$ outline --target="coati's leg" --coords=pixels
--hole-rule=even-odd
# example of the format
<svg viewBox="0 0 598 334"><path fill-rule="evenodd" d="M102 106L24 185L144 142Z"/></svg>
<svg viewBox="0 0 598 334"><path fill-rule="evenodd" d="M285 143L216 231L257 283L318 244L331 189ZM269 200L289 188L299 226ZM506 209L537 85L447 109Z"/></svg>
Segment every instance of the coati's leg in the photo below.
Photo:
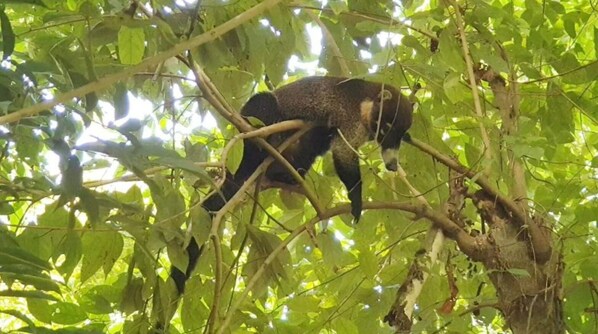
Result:
<svg viewBox="0 0 598 334"><path fill-rule="evenodd" d="M359 158L357 154L357 150L361 144L367 140L367 131L362 125L355 128L348 128L344 130L339 130L344 135L351 134L349 138L345 137L344 139L338 134L333 138L331 146L335 168L337 174L345 186L348 192L348 197L351 203L351 213L354 217L356 223L360 219L362 208L362 191L361 176L359 166Z"/></svg>
<svg viewBox="0 0 598 334"><path fill-rule="evenodd" d="M327 127L315 127L307 132L295 143L286 149L282 154L297 171L303 177L309 170L313 164L317 156L322 155L329 150L334 130ZM293 185L296 181L282 164L275 162L267 169L266 175L270 180Z"/></svg>
<svg viewBox="0 0 598 334"><path fill-rule="evenodd" d="M333 159L336 172L348 191L348 197L351 203L351 213L354 217L356 222L360 219L362 208L362 191L361 176L359 168L359 162L358 157L354 152L349 149L345 149L338 151L340 150L333 151Z"/></svg>

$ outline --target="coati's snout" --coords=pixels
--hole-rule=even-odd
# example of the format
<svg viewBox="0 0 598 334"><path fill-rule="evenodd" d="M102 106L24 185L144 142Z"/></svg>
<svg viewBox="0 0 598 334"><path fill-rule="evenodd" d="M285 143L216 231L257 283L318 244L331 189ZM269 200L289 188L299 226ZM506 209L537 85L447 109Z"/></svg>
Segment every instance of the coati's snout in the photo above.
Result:
<svg viewBox="0 0 598 334"><path fill-rule="evenodd" d="M398 169L398 149L393 148L389 148L387 149L383 149L382 152L382 158L384 163L387 170L392 171L397 171Z"/></svg>

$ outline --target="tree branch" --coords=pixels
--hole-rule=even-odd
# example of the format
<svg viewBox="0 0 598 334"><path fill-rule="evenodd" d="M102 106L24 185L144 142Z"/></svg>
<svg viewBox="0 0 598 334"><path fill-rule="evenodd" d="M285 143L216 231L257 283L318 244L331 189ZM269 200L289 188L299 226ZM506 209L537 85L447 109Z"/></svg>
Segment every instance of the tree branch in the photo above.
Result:
<svg viewBox="0 0 598 334"><path fill-rule="evenodd" d="M491 162L494 156L487 131L482 121L485 117L481 104L473 67L473 65L467 39L465 33L465 29L459 6L458 5L455 0L449 0L455 11L455 20L460 36L462 49L468 73L468 77L474 103L474 107L476 115L478 118L478 122L481 134L482 140L485 146L484 155L487 162ZM488 174L489 166L488 164L485 169L485 174Z"/></svg>
<svg viewBox="0 0 598 334"><path fill-rule="evenodd" d="M550 252L546 247L550 245L543 231L541 231L539 226L532 221L526 212L522 211L520 207L511 199L503 194L491 184L489 180L484 176L469 169L455 161L444 155L432 147L412 137L408 142L422 151L434 157L437 161L469 178L481 187L490 196L499 202L514 218L512 221L518 226L526 226L530 234L534 240L532 245L534 248L539 262L546 258L541 256L549 256Z"/></svg>
<svg viewBox="0 0 598 334"><path fill-rule="evenodd" d="M115 83L133 76L135 73L143 71L168 59L176 56L187 50L195 48L201 45L216 39L226 33L247 22L272 7L278 4L282 0L264 0L264 1L207 32L177 44L168 50L146 59L137 65L127 68L121 71L62 94L51 100L46 102L40 103L27 107L6 115L0 116L0 125L17 121L25 117L33 115L49 109L59 104L68 102L75 98L113 86Z"/></svg>
<svg viewBox="0 0 598 334"><path fill-rule="evenodd" d="M519 110L519 105L517 89L517 83L512 81L508 88L504 79L489 67L481 67L476 70L477 80L483 80L489 83L495 98L495 103L500 111L503 127L502 126L503 134L507 136L516 134L518 130ZM511 166L512 178L510 185L511 196L517 200L517 204L527 216L528 209L527 196L527 188L525 176L525 170L520 158L516 157L512 150L510 150L506 143L502 143L507 147L507 159ZM534 220L531 219L526 222L530 239L530 246L535 256L535 261L540 264L547 262L550 258L552 253L552 248L550 239Z"/></svg>
<svg viewBox="0 0 598 334"><path fill-rule="evenodd" d="M388 202L365 202L362 209L391 209L404 211L413 213L418 217L424 217L441 227L448 235L466 248L476 248L474 253L483 256L487 253L485 245L469 235L443 214L430 209L422 205L416 205L408 203ZM297 237L320 221L328 219L341 214L349 213L351 209L350 204L344 204L325 211L318 217L313 218L308 222L298 227L279 244L269 255L248 282L241 294L232 305L228 312L217 333L220 334L225 333L236 311L246 300L250 292L260 279L265 272L267 268L284 249Z"/></svg>

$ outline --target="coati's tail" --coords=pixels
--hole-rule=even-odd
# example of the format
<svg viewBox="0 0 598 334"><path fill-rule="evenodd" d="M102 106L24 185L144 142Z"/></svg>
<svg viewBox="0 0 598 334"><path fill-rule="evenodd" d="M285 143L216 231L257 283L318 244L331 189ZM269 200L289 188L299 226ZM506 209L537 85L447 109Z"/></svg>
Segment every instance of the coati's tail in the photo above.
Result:
<svg viewBox="0 0 598 334"><path fill-rule="evenodd" d="M200 246L194 238L191 238L190 242L186 249L188 256L188 265L185 272L174 266L172 267L170 276L175 284L179 295L183 294L186 282L189 278L197 263L204 249L204 245ZM221 209L225 204L240 188L233 175L228 172L227 171L226 180L219 192L213 194L204 201L202 205L210 214L210 219L213 219L213 213ZM206 222L193 222L196 223L208 223Z"/></svg>
<svg viewBox="0 0 598 334"><path fill-rule="evenodd" d="M247 178L252 174L268 155L265 151L261 150L258 146L249 140L244 140L244 151L241 163L234 176L227 171L226 179L224 184L218 193L214 193L204 201L202 206L210 213L210 217L213 217L213 213L219 211L229 199L233 197ZM261 120L264 124L269 125L281 121L281 116L279 112L276 97L270 93L260 93L253 96L244 106L241 113L244 117L255 117ZM192 238L186 250L188 255L189 261L186 271L183 273L180 269L173 267L171 271L171 277L175 283L179 294L183 293L186 282L195 267L204 247L197 244L196 240Z"/></svg>
<svg viewBox="0 0 598 334"><path fill-rule="evenodd" d="M183 294L186 282L190 276L190 275L203 251L203 245L200 247L197 243L194 238L191 238L190 242L186 249L188 256L189 260L187 269L185 273L176 267L172 267L170 276L174 282L176 286L179 295Z"/></svg>

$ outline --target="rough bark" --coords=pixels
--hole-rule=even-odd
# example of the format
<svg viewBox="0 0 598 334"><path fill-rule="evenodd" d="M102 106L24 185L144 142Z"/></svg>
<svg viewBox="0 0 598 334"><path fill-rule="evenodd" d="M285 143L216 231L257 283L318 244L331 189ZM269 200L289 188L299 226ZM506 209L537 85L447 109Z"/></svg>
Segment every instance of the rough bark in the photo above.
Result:
<svg viewBox="0 0 598 334"><path fill-rule="evenodd" d="M482 191L478 191L472 198L482 217L489 227L487 235L493 249L489 256L482 261L489 273L489 277L497 292L498 306L505 318L507 324L514 334L523 333L564 333L565 329L563 320L561 291L562 287L562 263L559 254L554 254L545 264L537 264L534 253L530 251L528 236L522 228L517 227L503 209L491 198L485 195ZM536 218L536 222L539 226L542 222Z"/></svg>

